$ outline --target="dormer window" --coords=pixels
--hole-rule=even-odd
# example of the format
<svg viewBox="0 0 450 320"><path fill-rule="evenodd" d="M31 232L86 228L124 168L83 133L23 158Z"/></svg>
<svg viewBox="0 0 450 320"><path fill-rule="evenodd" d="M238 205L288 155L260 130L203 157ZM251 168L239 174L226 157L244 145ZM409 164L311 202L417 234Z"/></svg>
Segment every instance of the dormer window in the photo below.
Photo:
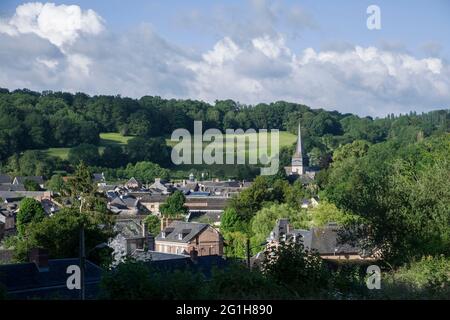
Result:
<svg viewBox="0 0 450 320"><path fill-rule="evenodd" d="M183 235L184 234L180 233L178 235L178 240L182 240L183 239Z"/></svg>
<svg viewBox="0 0 450 320"><path fill-rule="evenodd" d="M166 232L164 231L162 231L161 236L163 239L166 238Z"/></svg>

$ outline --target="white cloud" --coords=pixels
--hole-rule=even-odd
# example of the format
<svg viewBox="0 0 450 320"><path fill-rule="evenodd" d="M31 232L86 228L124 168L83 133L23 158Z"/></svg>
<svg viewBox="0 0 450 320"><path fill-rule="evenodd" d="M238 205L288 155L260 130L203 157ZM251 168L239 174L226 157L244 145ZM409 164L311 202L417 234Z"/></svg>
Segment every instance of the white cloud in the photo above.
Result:
<svg viewBox="0 0 450 320"><path fill-rule="evenodd" d="M327 51L317 52L311 48L306 49L297 56L286 47L282 36L272 37L266 35L252 40L252 46L233 47L238 54L233 56L232 63L213 65L204 57L204 61L194 63L196 78L192 85L193 97L209 100L232 98L245 103L253 103L283 100L302 102L312 106L362 114L383 115L392 112L407 112L411 110L425 110L435 108L447 108L450 101L450 69L441 59L433 58L419 59L407 54L386 51L373 47L364 48L359 46L341 51Z"/></svg>
<svg viewBox="0 0 450 320"><path fill-rule="evenodd" d="M204 54L203 58L208 64L212 64L221 65L227 61L234 60L241 51L238 47L230 38L226 37L215 44L214 49Z"/></svg>
<svg viewBox="0 0 450 320"><path fill-rule="evenodd" d="M255 29L245 37L225 36L210 49L203 52L193 52L170 43L161 37L148 25L144 24L122 33L116 34L104 29L102 19L93 10L82 10L77 6L30 3L18 7L14 16L0 24L0 87L18 88L25 87L35 90L58 90L83 91L92 94L120 94L126 96L139 97L147 94L173 98L185 98L200 99L213 102L217 99L232 99L245 103L271 102L281 100L303 103L312 106L367 115L383 115L393 112L424 111L436 108L448 108L450 100L450 67L444 60L435 57L419 58L407 53L378 48L347 45L320 51L309 48L301 52L294 52L288 46L283 35L267 27L268 33L259 32ZM264 1L257 1L253 4L261 10L260 15L275 20L278 11L273 6L268 12Z"/></svg>
<svg viewBox="0 0 450 320"><path fill-rule="evenodd" d="M47 68L52 69L56 68L59 63L57 60L47 59L43 59L38 57L37 59L36 57L36 61L46 66Z"/></svg>
<svg viewBox="0 0 450 320"><path fill-rule="evenodd" d="M0 32L15 36L26 33L33 33L49 41L56 46L61 47L66 44L73 44L82 33L95 35L99 33L103 30L102 18L92 10L82 11L80 7L75 5L56 5L53 3L44 3L36 2L34 3L28 3L18 6L13 17L7 21L0 23Z"/></svg>

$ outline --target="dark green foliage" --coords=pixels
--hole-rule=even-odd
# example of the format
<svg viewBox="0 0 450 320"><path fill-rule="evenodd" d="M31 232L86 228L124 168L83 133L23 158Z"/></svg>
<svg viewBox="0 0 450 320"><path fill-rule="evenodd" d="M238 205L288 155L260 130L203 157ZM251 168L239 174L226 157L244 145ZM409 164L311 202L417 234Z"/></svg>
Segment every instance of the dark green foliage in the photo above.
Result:
<svg viewBox="0 0 450 320"><path fill-rule="evenodd" d="M160 211L163 216L170 217L177 217L186 215L188 213L188 209L184 204L186 200L185 196L184 195L181 191L177 190L167 198L166 202L160 206Z"/></svg>
<svg viewBox="0 0 450 320"><path fill-rule="evenodd" d="M40 202L32 198L24 198L19 205L19 211L17 215L17 223L16 221L18 233L23 236L25 232L26 226L32 222L38 222L42 221L45 217L45 212Z"/></svg>
<svg viewBox="0 0 450 320"><path fill-rule="evenodd" d="M142 161L150 161L154 163L158 164L162 166L167 166L170 162L170 149L163 138L139 138L134 138L128 141L126 148L128 156L129 162L134 163Z"/></svg>
<svg viewBox="0 0 450 320"><path fill-rule="evenodd" d="M11 173L12 175L29 176L37 176L50 177L54 171L63 167L61 160L56 158L51 157L40 151L32 150L27 150L20 156L16 154L10 157L6 162L5 171Z"/></svg>
<svg viewBox="0 0 450 320"><path fill-rule="evenodd" d="M24 183L25 190L28 191L40 191L41 189L40 185L35 181L34 180L26 179Z"/></svg>
<svg viewBox="0 0 450 320"><path fill-rule="evenodd" d="M346 157L334 163L327 177L325 195L340 208L355 213L361 217L364 223L353 226L355 239L364 240L361 245L380 249L384 258L391 263L399 264L424 255L450 254L450 213L449 209L450 189L450 164L447 157L450 152L450 135L445 135L410 145L400 145L394 142L378 144L370 147L366 155L361 157Z"/></svg>
<svg viewBox="0 0 450 320"><path fill-rule="evenodd" d="M330 276L330 273L320 256L305 249L301 243L286 243L282 242L279 246L269 246L265 252L265 258L262 267L263 272L278 284L287 288L298 295L307 297L320 294L320 291L327 288Z"/></svg>
<svg viewBox="0 0 450 320"><path fill-rule="evenodd" d="M101 165L108 168L117 168L126 165L128 160L126 155L122 147L121 146L113 145L109 145L105 147L101 156Z"/></svg>
<svg viewBox="0 0 450 320"><path fill-rule="evenodd" d="M202 275L187 270L183 271L178 270L165 272L160 270L152 270L147 264L129 259L111 271L105 273L101 282L101 294L99 298L113 300L163 300L189 300L205 298L202 294L205 288Z"/></svg>
<svg viewBox="0 0 450 320"><path fill-rule="evenodd" d="M53 175L49 181L47 183L47 189L52 191L61 193L65 188L65 184L63 179L61 175L57 174L55 175Z"/></svg>
<svg viewBox="0 0 450 320"><path fill-rule="evenodd" d="M7 292L5 287L0 283L0 301L8 299L7 298Z"/></svg>
<svg viewBox="0 0 450 320"><path fill-rule="evenodd" d="M304 105L280 101L268 104L263 103L252 106L244 106L231 100L217 101L212 105L200 101L188 100L163 99L159 97L145 96L138 100L117 96L89 96L83 93L72 94L64 92L47 91L40 93L24 89L0 93L0 161L23 150L53 147L73 147L83 143L99 145L99 132L115 132L147 138L169 135L177 128L185 128L192 132L194 120L203 121L204 129L217 128L224 130L232 128L279 129L296 133L298 121L302 121L305 149L310 151L315 147L321 151L323 157L339 145L362 139L374 143L384 141L389 138L409 143L421 136L426 137L438 132L448 132L450 125L450 116L448 110L435 111L420 115L412 114L381 119L363 118L334 111L330 112L322 109L313 110ZM150 161L161 164L167 155L165 151L160 154L145 155L131 147L132 162L143 161ZM151 152L154 142L147 144L144 149Z"/></svg>
<svg viewBox="0 0 450 320"><path fill-rule="evenodd" d="M145 219L144 221L147 229L149 233L155 237L160 233L161 229L161 222L157 215L148 215Z"/></svg>
<svg viewBox="0 0 450 320"><path fill-rule="evenodd" d="M100 164L100 157L98 147L94 145L88 144L81 144L75 147L74 147L69 150L68 159L71 164L75 166L82 162L89 166L94 166Z"/></svg>
<svg viewBox="0 0 450 320"><path fill-rule="evenodd" d="M100 243L107 242L112 233L112 222L109 217L104 214L96 212L87 212L79 213L77 209L64 208L52 217L46 218L39 221L33 221L24 228L24 237L18 239L15 245L15 258L20 261L26 261L29 250L34 247L39 247L49 249L50 258L72 258L78 256L79 246L79 231L82 224L85 229L86 249L90 250Z"/></svg>

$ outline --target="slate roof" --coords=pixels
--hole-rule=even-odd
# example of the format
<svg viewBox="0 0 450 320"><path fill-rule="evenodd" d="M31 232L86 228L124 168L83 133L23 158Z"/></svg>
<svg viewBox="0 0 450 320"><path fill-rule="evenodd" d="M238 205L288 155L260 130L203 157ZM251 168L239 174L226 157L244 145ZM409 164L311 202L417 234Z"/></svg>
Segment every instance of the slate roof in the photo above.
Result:
<svg viewBox="0 0 450 320"><path fill-rule="evenodd" d="M165 202L168 197L168 195L156 194L146 193L136 194L138 193L134 193L132 194L138 197L139 197L141 202L161 202L161 203Z"/></svg>
<svg viewBox="0 0 450 320"><path fill-rule="evenodd" d="M354 246L347 244L343 244L339 243L338 235L339 227L335 226L327 226L322 228L312 228L310 231L311 234L310 239L310 243L305 242L311 250L316 250L320 254L324 255L341 254L359 253L360 249Z"/></svg>
<svg viewBox="0 0 450 320"><path fill-rule="evenodd" d="M142 261L146 262L150 261L154 262L155 261L166 261L171 260L169 261L178 260L183 260L190 259L190 257L186 255L178 254L165 253L156 251L147 251L137 250L133 252L131 256L137 260L138 261Z"/></svg>
<svg viewBox="0 0 450 320"><path fill-rule="evenodd" d="M40 185L42 185L44 184L44 180L42 176L17 176L16 178L15 176L14 182L15 182L19 184L25 184L25 181L28 180L34 181Z"/></svg>
<svg viewBox="0 0 450 320"><path fill-rule="evenodd" d="M330 224L324 227L316 228L311 228L310 230L292 229L288 231L289 219L279 219L276 224L269 237L268 240L272 240L281 241L286 240L288 241L294 238L298 241L301 240L305 248L304 249L317 251L320 255L342 254L359 253L359 248L346 244L340 244L338 234L340 227L334 224Z"/></svg>
<svg viewBox="0 0 450 320"><path fill-rule="evenodd" d="M141 225L134 220L130 219L128 220L116 220L115 226L114 227L114 231L119 233L125 237L127 239L138 238L142 238L144 237L142 233L143 229Z"/></svg>
<svg viewBox="0 0 450 320"><path fill-rule="evenodd" d="M104 174L102 173L94 173L93 176L93 181L97 183L100 182L104 182L105 180Z"/></svg>
<svg viewBox="0 0 450 320"><path fill-rule="evenodd" d="M27 263L0 265L0 282L6 287L8 294L19 298L44 297L51 293L57 296L73 296L78 294L78 290L70 290L66 288L66 283L68 275L66 272L69 265L79 265L79 259L50 259L48 271L40 271L35 263ZM86 267L85 280L87 284L99 283L102 270L97 266L89 261L86 261Z"/></svg>
<svg viewBox="0 0 450 320"><path fill-rule="evenodd" d="M227 204L230 199L229 198L221 197L192 197L188 196L187 198L186 196L186 201L185 205L189 208L190 211L199 210L197 211L219 210L224 210Z"/></svg>
<svg viewBox="0 0 450 320"><path fill-rule="evenodd" d="M12 201L19 200L26 197L43 197L46 195L52 194L51 192L47 191L0 191L0 196L3 200Z"/></svg>
<svg viewBox="0 0 450 320"><path fill-rule="evenodd" d="M226 268L230 265L230 261L223 257L217 255L205 256L198 256L194 261L187 255L179 255L156 252L150 252L149 256L154 258L153 259L143 260L149 267L162 271L184 270L188 269L194 271L200 272L207 278L211 278L213 268L222 269Z"/></svg>
<svg viewBox="0 0 450 320"><path fill-rule="evenodd" d="M160 233L158 235L155 239L157 241L162 241L175 242L186 243L193 239L205 229L209 226L208 224L187 222L178 221L174 221ZM182 240L179 239L179 234L182 234ZM165 232L165 237L162 237L163 232Z"/></svg>
<svg viewBox="0 0 450 320"><path fill-rule="evenodd" d="M125 185L127 186L130 185L137 185L139 189L142 185L141 182L136 179L133 177L129 179Z"/></svg>
<svg viewBox="0 0 450 320"><path fill-rule="evenodd" d="M233 181L206 181L200 182L200 185L206 188L237 188L241 187L241 185L239 181L231 180Z"/></svg>
<svg viewBox="0 0 450 320"><path fill-rule="evenodd" d="M4 200L5 201L9 202L19 200L25 197L17 192L11 191L0 191L0 198Z"/></svg>
<svg viewBox="0 0 450 320"><path fill-rule="evenodd" d="M12 183L12 179L9 175L1 174L0 175L0 184L8 184Z"/></svg>
<svg viewBox="0 0 450 320"><path fill-rule="evenodd" d="M139 200L131 196L124 196L120 197L121 196L114 198L110 203L110 205L115 207L120 208L126 209L127 208L137 208L139 201Z"/></svg>
<svg viewBox="0 0 450 320"><path fill-rule="evenodd" d="M193 192L189 191L188 193L189 197L205 197L210 195L210 192L208 191L197 191Z"/></svg>
<svg viewBox="0 0 450 320"><path fill-rule="evenodd" d="M22 184L0 184L0 191L26 191L25 186Z"/></svg>

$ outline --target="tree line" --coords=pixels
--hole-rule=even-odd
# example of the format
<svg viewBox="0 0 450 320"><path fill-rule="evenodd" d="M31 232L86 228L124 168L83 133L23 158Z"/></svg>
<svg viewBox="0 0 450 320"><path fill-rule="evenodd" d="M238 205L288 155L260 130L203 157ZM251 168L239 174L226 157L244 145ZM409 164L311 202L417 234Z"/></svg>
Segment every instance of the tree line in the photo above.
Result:
<svg viewBox="0 0 450 320"><path fill-rule="evenodd" d="M74 147L82 144L99 145L99 132L119 132L125 135L147 138L169 136L176 128L184 128L192 131L194 120L203 121L203 128L234 129L278 129L296 133L298 123L301 119L305 148L309 152L312 165L326 165L330 154L337 146L361 139L376 143L390 139L395 139L412 142L419 135L426 137L437 131L447 132L450 127L450 114L447 110L435 111L420 115L413 113L397 116L390 115L384 118L376 119L320 109L312 109L302 104L280 101L268 104L245 105L231 100L217 101L213 104L194 100L166 99L156 96L146 96L136 99L118 96L92 96L82 93L54 92L50 91L36 92L26 89L12 90L0 89L0 160L4 161L14 154L30 149L43 149L53 147ZM138 159L151 161L158 164L158 159ZM143 141L135 141L140 145ZM134 155L130 155L132 163Z"/></svg>

